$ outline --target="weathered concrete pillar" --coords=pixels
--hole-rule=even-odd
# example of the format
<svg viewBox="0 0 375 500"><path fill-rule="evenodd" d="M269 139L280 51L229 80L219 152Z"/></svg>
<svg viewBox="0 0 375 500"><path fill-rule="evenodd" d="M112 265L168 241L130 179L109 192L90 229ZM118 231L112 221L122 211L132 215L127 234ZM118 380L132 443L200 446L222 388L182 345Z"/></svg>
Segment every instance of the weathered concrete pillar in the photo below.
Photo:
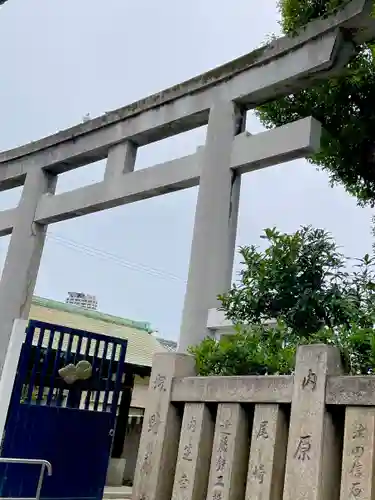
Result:
<svg viewBox="0 0 375 500"><path fill-rule="evenodd" d="M185 353L189 346L198 344L208 333L206 326L207 322L208 310L218 306L217 295L225 292L230 288L232 275L237 223L240 183L240 177L229 169L234 136L243 130L245 118L233 102L219 102L211 109L208 125L206 142L202 155L202 166L195 218L188 279L184 305L178 350Z"/></svg>
<svg viewBox="0 0 375 500"><path fill-rule="evenodd" d="M375 486L374 482L375 470L375 408L371 407L346 407L344 442L340 500L351 500L355 499L370 500L375 497Z"/></svg>
<svg viewBox="0 0 375 500"><path fill-rule="evenodd" d="M207 406L202 403L185 403L183 421L178 454L173 491L172 500L201 500L206 498L208 477L209 472L213 441L214 424L211 413Z"/></svg>
<svg viewBox="0 0 375 500"><path fill-rule="evenodd" d="M206 500L234 500L244 497L249 453L249 427L248 416L243 408L240 404L219 404L217 414L212 455L208 488Z"/></svg>
<svg viewBox="0 0 375 500"><path fill-rule="evenodd" d="M257 404L255 407L250 452L245 500L281 500L283 490L286 454L287 440L287 423L284 411L276 404Z"/></svg>
<svg viewBox="0 0 375 500"><path fill-rule="evenodd" d="M137 147L132 141L126 141L110 148L108 154L104 176L104 181L109 183L114 182L124 174L134 171L135 163L136 161Z"/></svg>
<svg viewBox="0 0 375 500"><path fill-rule="evenodd" d="M173 377L180 377L191 376L195 374L195 362L192 356L172 353L159 353L154 356L148 396L148 402L144 418L133 487L132 496L133 500L149 500L170 499L172 494L182 420L182 416L176 407L171 404L170 400Z"/></svg>
<svg viewBox="0 0 375 500"><path fill-rule="evenodd" d="M20 201L17 210L16 218L0 282L0 373L2 368L14 321L16 318L27 319L29 312L44 245L47 226L33 222L38 202L44 193L54 193L56 185L57 177L38 168L27 174Z"/></svg>
<svg viewBox="0 0 375 500"><path fill-rule="evenodd" d="M339 495L340 467L340 444L331 414L326 410L325 397L327 375L336 375L341 373L340 355L338 349L324 345L299 346L297 355L287 454L284 494L283 500L303 499L308 500L337 500Z"/></svg>

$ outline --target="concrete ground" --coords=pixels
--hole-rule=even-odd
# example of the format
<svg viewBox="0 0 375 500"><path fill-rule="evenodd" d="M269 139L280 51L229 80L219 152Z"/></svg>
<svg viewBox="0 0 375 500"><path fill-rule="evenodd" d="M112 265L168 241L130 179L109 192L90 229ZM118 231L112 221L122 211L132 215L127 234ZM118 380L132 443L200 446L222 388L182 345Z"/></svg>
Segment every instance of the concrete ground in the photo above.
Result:
<svg viewBox="0 0 375 500"><path fill-rule="evenodd" d="M132 491L132 487L123 486L121 487L105 487L103 499L106 500L122 500L126 499L127 500L131 499Z"/></svg>

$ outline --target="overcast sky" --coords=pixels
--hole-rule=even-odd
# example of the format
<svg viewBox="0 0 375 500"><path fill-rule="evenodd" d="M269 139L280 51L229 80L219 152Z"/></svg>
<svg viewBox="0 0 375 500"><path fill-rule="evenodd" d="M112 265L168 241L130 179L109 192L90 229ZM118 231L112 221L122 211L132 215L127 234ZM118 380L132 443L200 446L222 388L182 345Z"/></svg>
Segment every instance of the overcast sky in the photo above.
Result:
<svg viewBox="0 0 375 500"><path fill-rule="evenodd" d="M77 123L88 113L93 117L127 104L233 59L259 46L268 34L278 31L276 1L236 0L191 0L187 2L172 0L136 0L9 0L0 9L0 131L0 150L8 149L53 133ZM196 188L50 226L36 289L37 295L63 301L69 290L97 294L100 310L132 319L148 321L165 337L177 340L187 275L197 190ZM348 256L361 256L371 249L370 220L371 210L358 208L354 199L349 197L341 187L329 188L328 177L303 160L246 175L243 180L237 245L256 243L263 228L274 226L286 231L294 231L301 225L311 224L331 231ZM141 168L195 151L196 147L204 142L205 128L139 149L136 168ZM97 163L61 176L57 189L61 192L101 180L105 166ZM18 204L19 189L0 194L0 208L9 208ZM9 239L4 237L0 242L0 261L2 267ZM254 117L248 121L249 131L256 132L262 130Z"/></svg>

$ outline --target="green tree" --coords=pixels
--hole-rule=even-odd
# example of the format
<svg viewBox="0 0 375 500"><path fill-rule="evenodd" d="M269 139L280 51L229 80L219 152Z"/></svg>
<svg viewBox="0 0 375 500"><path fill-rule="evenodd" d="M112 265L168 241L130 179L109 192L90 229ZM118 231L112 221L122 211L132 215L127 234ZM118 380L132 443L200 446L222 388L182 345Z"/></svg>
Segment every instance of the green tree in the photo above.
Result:
<svg viewBox="0 0 375 500"><path fill-rule="evenodd" d="M351 317L351 305L353 301L349 300L348 287L348 275L345 269L345 258L340 253L334 240L325 230L303 227L293 234L284 234L274 229L266 229L262 237L267 243L267 248L262 252L254 245L241 247L240 252L243 260L239 283L234 285L228 293L220 297L227 318L237 323L258 324L269 319L282 320L297 336L306 337L315 333L326 326L331 328L340 325L349 325Z"/></svg>
<svg viewBox="0 0 375 500"><path fill-rule="evenodd" d="M339 251L337 245L330 234L323 230L307 226L292 234L281 233L275 229L266 229L262 238L267 242L264 251L254 246L244 246L239 250L243 260L238 281L227 294L219 297L226 315L235 325L238 334L222 338L219 342L209 337L198 346L190 350L195 356L198 372L202 375L225 375L291 373L294 367L294 359L297 346L302 343L327 343L339 346L347 372L355 374L372 372L375 365L375 337L373 328L375 323L375 282L374 259L367 254L364 258L348 261ZM265 326L265 320L277 320L276 327Z"/></svg>
<svg viewBox="0 0 375 500"><path fill-rule="evenodd" d="M375 143L374 139L375 121L375 84L374 45L357 46L354 56L341 76L320 82L312 87L265 104L256 110L262 123L268 128L281 125L311 115L321 122L327 132L323 137L321 151L311 158L312 162L328 172L331 182L342 184L350 194L356 196L360 204L375 206ZM343 6L349 0L278 0L281 16L281 26L283 33L292 36L298 29L314 19L325 16Z"/></svg>

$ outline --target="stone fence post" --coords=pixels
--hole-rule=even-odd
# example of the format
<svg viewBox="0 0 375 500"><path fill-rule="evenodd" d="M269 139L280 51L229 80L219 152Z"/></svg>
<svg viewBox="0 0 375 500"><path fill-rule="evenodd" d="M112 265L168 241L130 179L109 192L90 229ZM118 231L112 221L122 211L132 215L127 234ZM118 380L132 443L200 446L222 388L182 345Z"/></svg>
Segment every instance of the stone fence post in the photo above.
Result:
<svg viewBox="0 0 375 500"><path fill-rule="evenodd" d="M151 500L170 499L172 495L178 449L179 445L182 420L182 412L170 402L172 383L173 377L183 377L195 375L195 362L192 356L186 354L166 353L159 353L154 356L148 395L148 402L144 417L142 432L139 448L132 495L133 500Z"/></svg>
<svg viewBox="0 0 375 500"><path fill-rule="evenodd" d="M307 345L299 347L297 354L289 433L283 500L334 500L339 498L340 486L340 441L337 435L331 415L327 410L325 402L326 383L328 375L340 375L341 367L339 351L335 347L324 345Z"/></svg>

